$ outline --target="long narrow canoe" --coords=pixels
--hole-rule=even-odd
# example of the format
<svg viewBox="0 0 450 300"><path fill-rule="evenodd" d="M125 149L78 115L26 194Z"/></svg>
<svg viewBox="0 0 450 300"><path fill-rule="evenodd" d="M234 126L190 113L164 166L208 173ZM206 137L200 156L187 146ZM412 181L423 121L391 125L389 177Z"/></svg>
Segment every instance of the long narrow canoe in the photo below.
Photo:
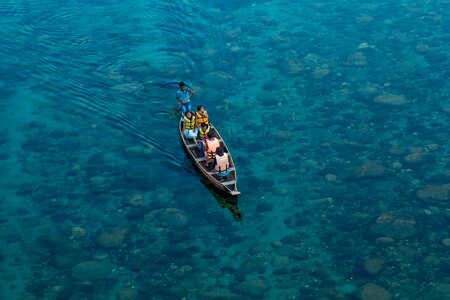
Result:
<svg viewBox="0 0 450 300"><path fill-rule="evenodd" d="M214 129L216 133L216 137L219 141L220 145L229 156L230 167L231 171L230 174L220 180L218 180L212 175L216 173L213 171L209 171L206 165L206 159L203 153L199 153L197 146L193 141L185 139L183 132L183 123L180 119L179 128L180 136L185 149L195 164L201 172L206 178L209 181L216 187L220 190L225 192L233 196L239 195L240 193L237 189L237 178L236 173L235 166L228 148L217 130L210 123L211 129Z"/></svg>

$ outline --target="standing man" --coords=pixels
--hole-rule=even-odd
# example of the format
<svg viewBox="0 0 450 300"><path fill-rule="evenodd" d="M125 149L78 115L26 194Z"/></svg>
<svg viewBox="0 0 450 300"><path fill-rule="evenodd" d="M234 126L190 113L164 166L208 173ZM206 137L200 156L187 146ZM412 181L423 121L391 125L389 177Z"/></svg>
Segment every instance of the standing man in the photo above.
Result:
<svg viewBox="0 0 450 300"><path fill-rule="evenodd" d="M184 115L187 111L191 111L191 106L190 99L188 99L193 93L191 89L187 88L186 87L184 82L180 82L179 85L180 88L179 89L176 94L176 98L180 105L183 104L181 107L183 113Z"/></svg>

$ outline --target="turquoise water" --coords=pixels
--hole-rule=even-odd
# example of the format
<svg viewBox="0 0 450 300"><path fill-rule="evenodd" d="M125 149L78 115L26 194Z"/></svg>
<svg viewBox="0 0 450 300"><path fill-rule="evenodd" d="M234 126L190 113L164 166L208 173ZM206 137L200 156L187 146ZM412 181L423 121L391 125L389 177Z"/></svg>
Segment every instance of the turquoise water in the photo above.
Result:
<svg viewBox="0 0 450 300"><path fill-rule="evenodd" d="M5 1L0 4L0 118L0 166L2 177L0 184L0 299L440 299L450 299L450 157L449 153L450 83L450 1L313 2L179 1L69 1ZM191 100L206 107L211 119L226 141L235 161L241 195L237 200L218 194L198 173L182 149L173 112L178 81L202 88Z"/></svg>

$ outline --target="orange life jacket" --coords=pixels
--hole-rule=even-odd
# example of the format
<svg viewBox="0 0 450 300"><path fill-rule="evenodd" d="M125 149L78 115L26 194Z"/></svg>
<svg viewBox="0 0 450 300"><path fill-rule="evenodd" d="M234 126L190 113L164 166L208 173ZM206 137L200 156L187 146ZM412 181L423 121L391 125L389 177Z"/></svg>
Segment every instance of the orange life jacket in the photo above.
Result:
<svg viewBox="0 0 450 300"><path fill-rule="evenodd" d="M207 145L207 158L212 159L213 159L215 154L216 154L216 150L219 146L220 148L220 143L218 139L216 138L213 140L205 140L205 141Z"/></svg>
<svg viewBox="0 0 450 300"><path fill-rule="evenodd" d="M229 160L228 153L224 153L224 155L223 156L215 155L216 162L215 171L221 173L227 171L227 170L229 167Z"/></svg>
<svg viewBox="0 0 450 300"><path fill-rule="evenodd" d="M198 112L196 112L197 126L200 127L202 123L209 124L208 117L206 116L204 116ZM206 111L205 112L206 114Z"/></svg>

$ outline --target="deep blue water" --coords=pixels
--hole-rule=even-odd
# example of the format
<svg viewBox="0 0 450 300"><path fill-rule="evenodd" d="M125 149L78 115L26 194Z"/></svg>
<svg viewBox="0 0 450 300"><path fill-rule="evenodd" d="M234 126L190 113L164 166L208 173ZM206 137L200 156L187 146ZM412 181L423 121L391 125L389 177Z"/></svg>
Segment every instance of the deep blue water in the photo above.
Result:
<svg viewBox="0 0 450 300"><path fill-rule="evenodd" d="M320 1L250 1L57 1L5 1L0 4L0 173L0 299L450 299L450 154L450 1ZM241 195L237 200L217 193L198 173L182 149L173 112L178 81L202 88L191 100L206 107L211 119L226 141L235 161Z"/></svg>

